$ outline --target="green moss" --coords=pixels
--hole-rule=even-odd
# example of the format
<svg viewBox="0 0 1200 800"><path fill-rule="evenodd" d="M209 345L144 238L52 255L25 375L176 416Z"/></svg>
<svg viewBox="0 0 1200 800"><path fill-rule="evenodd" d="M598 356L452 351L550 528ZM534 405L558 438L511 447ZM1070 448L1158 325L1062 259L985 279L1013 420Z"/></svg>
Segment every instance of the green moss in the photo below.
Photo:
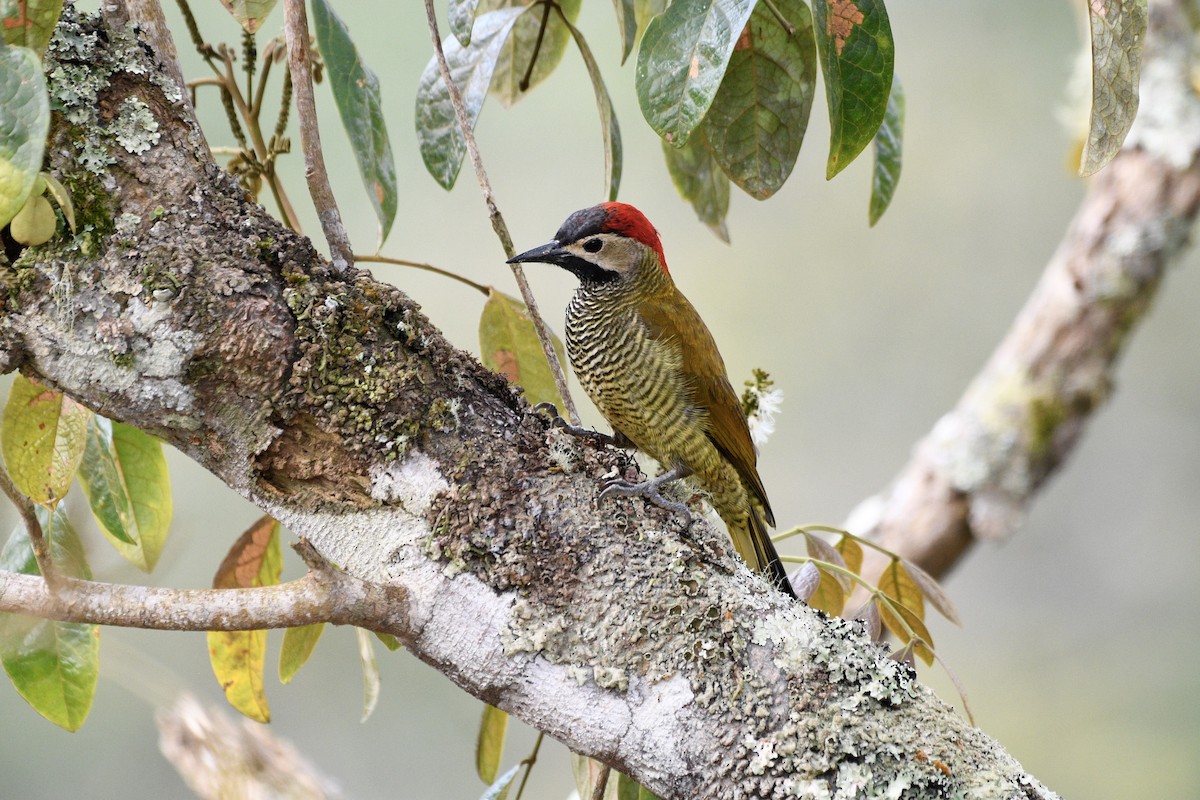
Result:
<svg viewBox="0 0 1200 800"><path fill-rule="evenodd" d="M1031 458L1036 461L1041 459L1051 452L1055 433L1061 424L1068 416L1068 409L1062 400L1052 395L1042 395L1033 397L1030 404L1029 449Z"/></svg>

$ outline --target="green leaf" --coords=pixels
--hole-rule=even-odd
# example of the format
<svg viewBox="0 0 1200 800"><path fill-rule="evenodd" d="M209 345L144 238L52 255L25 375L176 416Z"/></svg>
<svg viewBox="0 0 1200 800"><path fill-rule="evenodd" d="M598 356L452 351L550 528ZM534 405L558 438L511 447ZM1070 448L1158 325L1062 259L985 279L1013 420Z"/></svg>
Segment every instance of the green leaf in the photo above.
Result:
<svg viewBox="0 0 1200 800"><path fill-rule="evenodd" d="M391 634L379 632L375 632L376 638L391 652L395 652L404 646L397 637Z"/></svg>
<svg viewBox="0 0 1200 800"><path fill-rule="evenodd" d="M873 138L885 116L893 76L894 44L887 13L882 0L813 0L814 25L822 62L831 129L827 179L831 178L851 163Z"/></svg>
<svg viewBox="0 0 1200 800"><path fill-rule="evenodd" d="M702 128L682 148L675 148L664 142L663 151L670 176L680 196L691 204L701 222L705 224L723 241L730 242L726 221L730 197L730 182L711 152Z"/></svg>
<svg viewBox="0 0 1200 800"><path fill-rule="evenodd" d="M25 615L0 613L0 661L17 691L44 718L69 731L78 730L86 719L93 701L98 674L99 644L99 625L59 622ZM65 574L84 579L91 579L80 540L62 511L39 508L37 514L56 566ZM30 575L40 575L26 531L22 526L14 532L0 554L0 569Z"/></svg>
<svg viewBox="0 0 1200 800"><path fill-rule="evenodd" d="M733 49L754 7L754 0L675 0L664 13L654 18L647 27L639 51L635 81L639 104L648 123L669 144L678 147L686 143L708 110L722 80Z"/></svg>
<svg viewBox="0 0 1200 800"><path fill-rule="evenodd" d="M471 43L472 29L480 0L450 0L448 7L448 19L452 33L464 48Z"/></svg>
<svg viewBox="0 0 1200 800"><path fill-rule="evenodd" d="M395 166L385 122L378 78L363 61L344 24L333 12L326 0L312 0L313 20L316 38L330 76L330 85L343 125L347 132L364 186L375 210L380 227L379 246L387 239L397 213L398 190Z"/></svg>
<svg viewBox="0 0 1200 800"><path fill-rule="evenodd" d="M60 208L72 232L76 232L76 225L73 202L69 191L50 173L43 171L40 176L45 182L50 193Z"/></svg>
<svg viewBox="0 0 1200 800"><path fill-rule="evenodd" d="M249 718L265 723L271 719L263 684L267 630L248 631L210 631L207 635L210 663L230 705ZM213 581L213 587L219 589L247 588L274 585L279 582L282 564L279 523L269 516L263 516L239 537L219 567Z"/></svg>
<svg viewBox="0 0 1200 800"><path fill-rule="evenodd" d="M279 678L282 684L286 684L290 682L310 657L325 627L325 623L314 623L309 625L287 628L284 633L280 654L279 667Z"/></svg>
<svg viewBox="0 0 1200 800"><path fill-rule="evenodd" d="M482 360L485 366L505 376L511 382L524 388L526 399L532 404L551 402L558 406L562 404L554 379L532 322L523 303L516 299L492 289L481 315L479 331ZM555 336L553 343L560 360L564 360L562 343Z"/></svg>
<svg viewBox="0 0 1200 800"><path fill-rule="evenodd" d="M750 195L760 200L770 197L783 185L793 169L807 126L816 85L817 67L811 14L802 0L775 0L774 6L795 32L790 35L768 3L759 3L736 44L719 89L702 124L712 153L728 177Z"/></svg>
<svg viewBox="0 0 1200 800"><path fill-rule="evenodd" d="M1080 174L1085 177L1095 173L1110 161L1120 149L1136 115L1139 100L1138 93L1140 65L1147 27L1147 0L1088 0L1092 66L1092 100L1088 134L1081 160Z"/></svg>
<svg viewBox="0 0 1200 800"><path fill-rule="evenodd" d="M485 12L510 7L520 7L531 11L518 19L498 55L490 90L505 107L510 107L531 89L546 79L561 61L571 36L568 28L563 22L563 18L572 23L578 18L581 0L558 0L559 14L554 14L548 4L532 3L528 0L484 0L483 5ZM537 56L531 72L529 66L536 50ZM548 13L544 33L540 33L543 20ZM528 84L524 79L528 73Z"/></svg>
<svg viewBox="0 0 1200 800"><path fill-rule="evenodd" d="M45 51L62 12L64 4L63 0L23 0L19 2L0 3L0 26L3 30L4 44L27 47L39 56Z"/></svg>
<svg viewBox="0 0 1200 800"><path fill-rule="evenodd" d="M605 181L608 199L615 200L618 194L622 168L622 146L619 127L613 106L598 65L581 32L565 18L561 18L567 26L577 45L591 79L600 116L602 140L604 148L605 172Z"/></svg>
<svg viewBox="0 0 1200 800"><path fill-rule="evenodd" d="M173 513L173 502L169 475L161 444L158 440L131 426L93 415L88 428L87 443L79 471L79 478L98 526L122 556L145 572L153 570L167 538Z"/></svg>
<svg viewBox="0 0 1200 800"><path fill-rule="evenodd" d="M442 80L436 57L427 64L421 76L417 92L415 122L419 147L427 170L442 187L448 190L453 187L466 152L466 144L458 124L447 87ZM470 124L474 127L490 86L500 50L517 19L527 9L521 8L506 8L479 15L476 20L470 46L461 46L453 36L443 42L445 56L454 83L460 90Z"/></svg>
<svg viewBox="0 0 1200 800"><path fill-rule="evenodd" d="M25 47L0 46L0 227L6 226L25 204L41 169L50 119L49 102L41 64L35 52Z"/></svg>
<svg viewBox="0 0 1200 800"><path fill-rule="evenodd" d="M905 101L903 90L899 81L894 79L884 119L875 137L875 162L869 210L869 224L873 227L889 206L898 184L902 163L902 148Z"/></svg>
<svg viewBox="0 0 1200 800"><path fill-rule="evenodd" d="M365 629L356 627L355 631L363 673L364 689L363 707L360 721L365 722L370 718L377 706L380 695L381 680L377 660L373 649L371 633Z"/></svg>
<svg viewBox="0 0 1200 800"><path fill-rule="evenodd" d="M92 412L60 392L18 375L13 381L0 425L0 446L10 475L17 487L36 503L44 505L54 504L66 494L75 476L85 451L88 423Z"/></svg>
<svg viewBox="0 0 1200 800"><path fill-rule="evenodd" d="M507 713L485 702L476 743L476 767L478 775L485 784L494 784L501 760L506 733L508 718Z"/></svg>
<svg viewBox="0 0 1200 800"><path fill-rule="evenodd" d="M658 800L657 796L649 790L642 786L636 781L623 773L613 770L610 775L610 783L615 779L617 787L616 794L617 800Z"/></svg>
<svg viewBox="0 0 1200 800"><path fill-rule="evenodd" d="M623 65L633 50L637 40L639 29L637 14L635 4L636 0L613 0L614 11L622 42L621 64Z"/></svg>
<svg viewBox="0 0 1200 800"><path fill-rule="evenodd" d="M260 27L263 21L276 4L276 0L221 0L222 4L244 29L250 33L255 33Z"/></svg>
<svg viewBox="0 0 1200 800"><path fill-rule="evenodd" d="M490 785L483 795L481 795L480 800L506 800L511 785L522 766L520 763L511 768L502 776Z"/></svg>

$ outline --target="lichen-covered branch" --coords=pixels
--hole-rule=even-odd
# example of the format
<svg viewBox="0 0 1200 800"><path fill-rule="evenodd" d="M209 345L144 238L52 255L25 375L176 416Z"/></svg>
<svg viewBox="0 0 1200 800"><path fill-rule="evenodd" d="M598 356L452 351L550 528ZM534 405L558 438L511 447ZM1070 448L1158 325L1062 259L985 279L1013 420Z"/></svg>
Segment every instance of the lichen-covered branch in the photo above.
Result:
<svg viewBox="0 0 1200 800"><path fill-rule="evenodd" d="M1145 51L1139 116L1120 153L1091 182L1078 212L1033 293L998 347L957 404L916 447L912 458L884 493L863 503L846 525L857 533L872 536L936 576L945 574L976 541L1003 538L1015 530L1039 489L1075 448L1088 420L1108 400L1117 360L1137 324L1145 317L1165 272L1185 250L1200 204L1200 100L1190 82L1195 69L1194 32L1179 1L1161 0L1150 4L1150 32Z"/></svg>
<svg viewBox="0 0 1200 800"><path fill-rule="evenodd" d="M937 796L1053 797L1000 747L921 686L911 671L868 640L859 625L823 617L771 590L735 557L724 533L701 521L685 532L672 514L634 499L596 508L598 478L628 461L551 430L507 383L449 344L402 293L354 267L333 271L310 246L250 202L235 181L215 166L180 92L129 29L78 17L69 8L45 60L56 106L49 165L76 197L82 232L22 253L0 317L0 360L63 390L99 412L155 432L311 543L349 576L387 591L387 608L354 623L397 634L411 651L465 689L671 798L759 798L850 793ZM116 111L131 107L141 111L131 129Z"/></svg>

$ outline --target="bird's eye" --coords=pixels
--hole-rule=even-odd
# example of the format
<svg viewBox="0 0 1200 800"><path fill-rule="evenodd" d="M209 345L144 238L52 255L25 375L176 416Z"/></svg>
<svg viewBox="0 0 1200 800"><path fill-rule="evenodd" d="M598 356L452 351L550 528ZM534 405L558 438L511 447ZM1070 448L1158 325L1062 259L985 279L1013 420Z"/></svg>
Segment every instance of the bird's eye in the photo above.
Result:
<svg viewBox="0 0 1200 800"><path fill-rule="evenodd" d="M594 238L585 242L583 246L585 250L590 253L597 253L602 249L603 243L599 238Z"/></svg>

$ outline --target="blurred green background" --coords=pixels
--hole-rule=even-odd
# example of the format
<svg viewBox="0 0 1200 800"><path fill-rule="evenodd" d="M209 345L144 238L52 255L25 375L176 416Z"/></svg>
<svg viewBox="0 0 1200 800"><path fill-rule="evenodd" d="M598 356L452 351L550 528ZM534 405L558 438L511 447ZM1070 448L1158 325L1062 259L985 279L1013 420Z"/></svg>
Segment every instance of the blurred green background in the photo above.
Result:
<svg viewBox="0 0 1200 800"><path fill-rule="evenodd" d="M949 3L923 0L892 4L898 70L908 97L903 178L893 206L874 230L866 226L871 160L863 157L830 184L823 181L827 128L823 95L816 99L809 135L789 184L763 204L735 193L729 218L732 246L722 244L697 222L669 183L657 140L641 119L633 90L633 60L622 68L610 2L587 2L579 21L608 78L624 134L625 168L621 198L641 207L660 229L674 277L714 330L736 385L755 367L767 368L787 395L775 436L762 449L760 468L782 527L811 521L838 525L859 500L882 489L906 459L911 447L953 403L1007 328L1057 244L1085 187L1067 166L1072 136L1059 121L1082 31L1076 2ZM946 582L965 624L960 630L938 619L930 626L942 653L968 687L977 722L1047 785L1069 798L1193 797L1200 778L1200 601L1194 588L1200 550L1200 362L1190 348L1200 335L1200 275L1192 256L1166 280L1156 307L1121 363L1114 400L1097 415L1077 452L1032 508L1026 525L1009 543L979 547ZM481 705L410 655L380 653L384 692L374 717L360 725L361 683L354 638L349 630L329 630L314 659L287 688L268 680L275 733L290 740L353 798L475 798L484 791L473 770L473 743ZM82 731L70 735L41 720L10 688L0 688L0 797L152 798L189 796L186 787L157 752L152 700L181 686L216 704L224 702L208 667L204 636L109 629L102 634L102 678L94 708ZM420 3L334 3L381 81L401 188L400 213L384 254L433 263L516 294L468 165L453 193L442 192L426 174L417 151L412 119L416 81L431 52ZM489 102L477 127L483 156L518 249L545 242L569 212L602 200L602 159L592 91L578 56L570 51L556 74L509 112ZM153 583L182 587L207 585L227 547L260 513L185 458L171 452L177 523ZM458 346L474 350L482 297L455 282L408 269L376 266L374 274L405 289ZM318 87L324 143L336 194L359 252L373 250L377 231L326 85ZM525 794L531 800L565 798L572 789L565 753L556 745L544 750ZM575 279L558 269L529 266L538 301L557 330ZM90 539L96 576L111 581L145 582L97 537ZM238 41L238 31L216 2L192 2L209 41ZM310 235L318 233L296 153L281 168ZM212 145L230 145L218 99L212 89L201 91L199 108ZM524 755L534 737L518 724L510 737L504 768ZM207 75L179 26L174 29L189 78ZM944 677L932 669L921 674L950 703L956 695ZM88 518L78 496L68 498L75 520ZM303 571L289 552L285 578ZM279 32L278 8L263 33Z"/></svg>

